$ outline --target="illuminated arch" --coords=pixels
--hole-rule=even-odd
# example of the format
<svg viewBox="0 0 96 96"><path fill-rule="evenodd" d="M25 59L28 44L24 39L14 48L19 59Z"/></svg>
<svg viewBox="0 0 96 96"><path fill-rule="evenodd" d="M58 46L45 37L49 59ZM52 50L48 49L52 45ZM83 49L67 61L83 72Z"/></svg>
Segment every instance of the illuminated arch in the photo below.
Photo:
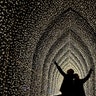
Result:
<svg viewBox="0 0 96 96"><path fill-rule="evenodd" d="M53 20L45 30L45 31L41 37L37 45L33 58L34 62L33 60L32 69L41 75L38 76L37 77L35 73L32 73L32 85L30 85L35 87L34 91L36 91L36 96L42 95L43 96L49 96L48 89L46 88L49 88L48 85L48 76L50 72L49 71L50 67L52 70L52 66L51 65L54 59L56 55L59 51L66 43L69 37L68 36L69 34L73 34L71 36L73 37L71 42L77 49L79 53L80 51L78 50L83 50L81 54L83 54L82 57L83 59L86 52L88 56L86 56L87 60L89 60L87 63L87 70L89 70L89 67L94 66L96 66L93 64L95 64L93 59L94 59L92 55L94 52L95 51L91 49L94 48L95 45L93 41L92 43L92 40L95 40L94 33L94 31L88 22L77 12L71 8L70 8L65 11L61 12L61 14L57 14L59 15ZM92 90L91 95L93 96L94 92ZM89 62L93 63L90 65L88 62ZM76 43L73 42L75 39ZM55 67L56 66L53 66L53 70ZM78 48L81 46L81 49ZM49 83L53 83L54 82L49 82ZM92 80L94 78L93 76ZM85 54L84 52L85 49ZM75 36L74 34L75 32ZM69 44L68 42L67 44ZM77 43L79 44L76 44Z"/></svg>

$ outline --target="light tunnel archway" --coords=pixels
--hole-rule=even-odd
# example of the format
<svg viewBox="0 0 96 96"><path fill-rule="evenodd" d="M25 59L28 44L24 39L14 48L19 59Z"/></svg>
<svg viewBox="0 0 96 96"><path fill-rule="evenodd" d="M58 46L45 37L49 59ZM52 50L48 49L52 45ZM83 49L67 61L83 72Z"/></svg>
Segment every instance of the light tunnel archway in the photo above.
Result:
<svg viewBox="0 0 96 96"><path fill-rule="evenodd" d="M80 68L79 71L82 70L82 72L81 73L83 73L83 76L80 77L83 77L86 76L86 72L88 72L88 68L87 67L88 67L88 65L87 63L86 60L90 59L91 58L90 55L84 59L80 53L80 52L78 52L79 53L79 56L75 56L75 59L73 58L74 60L77 59L76 62L75 61L73 63L75 63L75 65L77 65ZM58 61L61 61L61 63L59 62L60 63L60 66L63 66L65 62L66 63L67 62L68 63L68 57L70 57L68 56L68 51L64 54L63 58L61 56L60 59L62 58L62 60L58 60ZM51 76L50 76L51 74L55 74L52 76L54 78L54 77L59 77L55 75L56 72L55 71L52 73L52 71L50 71L49 76L51 78ZM53 67L52 67L53 64L51 64L51 67L49 68L49 70L52 70ZM81 59L81 61L84 61L80 63L80 60L77 58L76 57L79 57ZM75 48L75 54L77 49ZM84 64L84 66L82 67L82 64ZM81 52L84 53L84 50ZM73 45L72 48L74 48ZM51 80L55 82L54 80ZM65 70L66 71L68 68ZM76 64L76 62L78 63ZM85 66L85 68L83 68ZM51 86L51 84L49 86ZM56 88L55 86L54 88ZM91 61L91 60L88 60ZM87 48L86 49L87 50ZM55 60L57 60L55 59ZM62 61L64 61L62 62ZM90 64L90 62L89 63ZM78 65L78 64L80 64ZM57 70L55 69L55 70ZM79 42L78 42L79 43ZM67 47L68 47L68 46ZM67 48L68 49L68 48ZM74 51L74 50L73 50ZM51 54L51 53L50 53ZM67 55L66 54L67 54ZM71 54L72 55L72 54ZM50 55L49 55L50 56ZM74 57L74 56L73 56ZM88 57L89 57L89 58ZM83 59L82 58L83 58ZM66 59L67 59L67 60ZM54 60L53 60L54 61ZM91 62L92 63L92 62ZM87 65L86 64L87 64ZM71 68L72 68L72 67ZM80 67L81 67L81 68ZM73 68L74 69L74 68ZM78 71L77 71L78 72ZM60 74L59 74L60 75ZM50 80L49 80L50 81ZM50 89L50 88L49 88Z"/></svg>
<svg viewBox="0 0 96 96"><path fill-rule="evenodd" d="M38 76L34 73L32 73L32 86L36 89L32 89L31 92L32 93L33 91L34 95L35 96L49 96L55 94L53 90L57 90L58 89L56 85L55 87L56 82L60 80L58 71L56 71L56 66L52 65L52 64L54 60L58 60L60 63L61 61L61 67L65 70L69 69L68 68L67 66L69 61L73 63L74 63L74 69L76 69L78 73L82 72L82 76L84 77L87 73L90 68L90 67L95 66L94 59L93 61L94 57L91 55L95 52L92 49L95 45L93 41L95 38L93 34L94 31L93 30L86 20L75 11L73 9L69 8L69 9L65 11L60 14L50 23L48 27L45 31L43 35L41 37L37 45L33 58L33 64L32 69L39 73L39 76ZM93 88L95 88L95 72L94 74L86 85L85 87L86 91L86 92L90 92L91 96L94 96L95 92L94 90ZM69 56L69 50L71 50L72 51L71 56L74 60L72 62L72 59L67 59L64 61L65 56ZM59 61L59 59L64 55L61 53L67 54ZM79 65L75 65L79 63L82 63ZM89 89L89 85L90 83L91 87ZM94 82L91 81L94 79ZM88 93L86 94L89 96L88 94ZM68 41L69 39L69 43ZM60 50L61 48L61 52ZM76 58L77 56L77 60Z"/></svg>

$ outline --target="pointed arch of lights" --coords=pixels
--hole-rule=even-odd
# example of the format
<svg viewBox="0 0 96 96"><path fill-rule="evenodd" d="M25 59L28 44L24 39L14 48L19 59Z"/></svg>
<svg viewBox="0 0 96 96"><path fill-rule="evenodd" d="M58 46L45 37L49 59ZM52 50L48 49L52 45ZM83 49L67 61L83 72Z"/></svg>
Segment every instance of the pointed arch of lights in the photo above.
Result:
<svg viewBox="0 0 96 96"><path fill-rule="evenodd" d="M33 59L32 70L34 70L34 72L32 72L32 85L30 86L34 86L36 94L36 96L38 95L47 96L51 95L57 92L58 88L58 84L60 86L62 80L60 78L62 77L60 77L55 65L53 63L54 60L57 60L58 63L65 71L71 67L77 72L79 73L81 77L83 77L87 74L90 67L95 65L94 64L94 63L92 55L92 49L90 49L92 44L93 44L92 39L95 39L93 35L94 30L92 28L88 23L79 13L75 11L71 8L70 8L65 11L61 12L49 25L46 29L44 33L41 37L37 45L36 49L34 53ZM93 89L91 87L85 89L90 91L88 92L91 92L91 95L93 96L94 92L89 90ZM37 76L35 72L39 73L39 76ZM93 83L91 84L89 80L89 84L95 86ZM85 86L89 86L88 84Z"/></svg>

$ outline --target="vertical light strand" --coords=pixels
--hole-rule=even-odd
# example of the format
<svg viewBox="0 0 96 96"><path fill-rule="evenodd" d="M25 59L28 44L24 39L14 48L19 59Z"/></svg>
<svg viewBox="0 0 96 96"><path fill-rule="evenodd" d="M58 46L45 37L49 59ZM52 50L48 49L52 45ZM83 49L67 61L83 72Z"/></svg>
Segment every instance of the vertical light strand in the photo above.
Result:
<svg viewBox="0 0 96 96"><path fill-rule="evenodd" d="M69 55L68 59L69 57L69 63L68 61L69 65L69 68L71 68L70 56L71 54L71 44L70 46L71 42L71 38L70 29L69 31L69 37L68 35L69 43L69 47L68 45L69 49L68 47L69 51ZM71 19L70 15L71 11L69 13L69 28L71 28Z"/></svg>
<svg viewBox="0 0 96 96"><path fill-rule="evenodd" d="M69 47L68 45L69 49L68 47L69 51L69 56L68 54L69 58L68 56L69 60L68 62L69 64L70 69L71 67L70 58L71 52L71 48L70 44L71 40L70 35L70 30L69 33L69 39L68 37L69 41Z"/></svg>

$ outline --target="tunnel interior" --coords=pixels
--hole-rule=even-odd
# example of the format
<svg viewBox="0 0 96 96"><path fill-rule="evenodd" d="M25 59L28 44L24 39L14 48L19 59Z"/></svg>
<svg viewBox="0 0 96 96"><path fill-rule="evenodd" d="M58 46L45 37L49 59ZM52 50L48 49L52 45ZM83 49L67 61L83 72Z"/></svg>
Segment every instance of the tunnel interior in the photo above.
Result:
<svg viewBox="0 0 96 96"><path fill-rule="evenodd" d="M79 74L80 78L84 78L88 73L91 67L92 69L93 67L93 71L91 76L87 82L84 85L86 96L96 96L96 1L94 0L1 0L0 2L1 6L0 11L1 11L0 16L0 42L0 79L0 96L55 96L53 95L61 94L59 90L62 83L63 79L62 75L59 72L54 64L55 60L65 73L68 69L73 68L74 72Z"/></svg>
<svg viewBox="0 0 96 96"><path fill-rule="evenodd" d="M51 22L53 24L49 24L49 25L45 30L45 31L39 40L33 58L34 61L33 62L34 66L31 68L36 71L35 72L39 73L39 76L35 76L37 75L33 73L32 76L33 76L32 79L33 81L36 77L37 82L32 81L32 85L33 83L36 87L38 89L34 91L40 91L38 93L45 96L49 96L60 93L59 90L63 79L62 77L56 68L56 66L52 63L55 61L57 61L59 65L65 72L69 69L71 68L74 69L75 73L78 73L80 77L80 78L84 78L88 73L89 69L95 66L92 53L92 44L94 48L94 46L92 43L93 37L95 40L95 37L91 34L93 34L93 30L86 20L75 11L70 8L60 14ZM86 94L90 96L90 95L93 96L94 95L94 91L93 91L95 86L93 81L95 81L95 78L93 74L92 76L88 82L85 85ZM36 82L36 86L35 84Z"/></svg>

